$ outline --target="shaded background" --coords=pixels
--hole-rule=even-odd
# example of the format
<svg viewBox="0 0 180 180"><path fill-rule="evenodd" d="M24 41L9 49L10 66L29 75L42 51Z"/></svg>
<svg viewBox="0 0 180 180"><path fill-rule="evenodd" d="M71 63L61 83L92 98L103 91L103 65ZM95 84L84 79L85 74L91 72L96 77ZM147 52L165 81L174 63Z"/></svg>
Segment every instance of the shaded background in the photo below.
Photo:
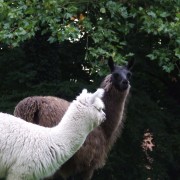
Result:
<svg viewBox="0 0 180 180"><path fill-rule="evenodd" d="M18 17L14 17L14 21L8 19L9 15L5 14L3 9L4 17L1 16L0 33L0 111L7 112L12 114L15 106L19 101L28 96L39 95L51 95L60 97L70 101L76 97L84 87L93 92L99 86L104 76L109 73L106 59L111 55L118 64L123 64L131 58L135 58L135 64L133 70L131 94L127 110L127 116L124 127L123 133L114 146L108 157L107 163L104 168L96 172L93 179L99 180L103 179L114 180L129 180L133 179L144 180L148 178L155 180L180 180L180 93L179 50L180 38L178 34L179 16L178 1L153 1L148 3L144 1L133 1L100 1L95 3L87 1L64 6L64 11L59 15L61 20L61 14L70 12L64 20L65 22L74 21L71 17L79 19L79 29L83 26L86 30L81 30L86 33L76 41L69 42L68 37L77 38L78 31L73 31L62 36L63 40L58 36L52 34L57 30L53 30L45 24L36 25L38 28L32 37L26 38L29 31L23 36L20 33L19 38L12 38L7 36L8 24L6 28L4 22L9 23L9 28L18 27L10 33L15 36L15 31L20 29L21 24L13 24ZM144 150L142 146L144 134L148 132L152 135L153 148ZM13 11L13 7L23 7L23 3L29 3L22 0L20 5L3 4L12 8L9 12ZM48 14L47 17L53 18L55 14L54 15ZM71 11L70 7L76 7L76 10ZM44 33L45 27L50 30ZM18 8L24 13L23 8ZM91 32L93 26L96 28ZM98 18L103 18L99 21L98 22ZM116 9L116 6L122 9ZM77 28L76 24L72 26ZM89 27L89 32L86 31Z"/></svg>

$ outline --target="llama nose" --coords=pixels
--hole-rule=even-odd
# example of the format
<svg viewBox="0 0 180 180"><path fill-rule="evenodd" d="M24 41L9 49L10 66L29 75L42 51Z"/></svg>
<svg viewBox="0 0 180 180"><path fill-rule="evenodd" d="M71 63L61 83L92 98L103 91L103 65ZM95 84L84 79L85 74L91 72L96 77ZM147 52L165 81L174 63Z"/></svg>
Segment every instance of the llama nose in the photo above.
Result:
<svg viewBox="0 0 180 180"><path fill-rule="evenodd" d="M123 86L124 85L128 85L128 79L127 81L126 79L122 81Z"/></svg>

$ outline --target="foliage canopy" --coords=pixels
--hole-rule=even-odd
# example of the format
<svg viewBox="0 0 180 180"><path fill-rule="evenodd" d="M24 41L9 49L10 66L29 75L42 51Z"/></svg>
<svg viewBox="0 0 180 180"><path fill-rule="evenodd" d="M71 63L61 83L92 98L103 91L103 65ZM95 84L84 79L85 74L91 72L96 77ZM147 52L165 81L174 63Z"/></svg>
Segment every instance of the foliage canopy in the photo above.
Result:
<svg viewBox="0 0 180 180"><path fill-rule="evenodd" d="M36 0L14 0L16 1L0 0L0 23L0 42L7 44L11 47L16 47L21 43L33 37L40 32L41 35L48 34L47 40L51 43L57 42L62 42L66 40L73 42L78 41L82 38L86 38L86 60L90 61L95 69L96 70L103 66L104 58L112 55L116 61L121 61L121 63L138 53L142 54L146 57L157 62L164 71L169 72L175 71L177 75L180 74L180 66L179 68L180 54L180 2L176 0L167 0L163 1L159 0L154 0L149 2L141 0L142 1L133 0L129 1L125 0L103 1L93 1L81 0L77 1L53 0L44 0L40 1ZM104 73L99 71L100 74Z"/></svg>

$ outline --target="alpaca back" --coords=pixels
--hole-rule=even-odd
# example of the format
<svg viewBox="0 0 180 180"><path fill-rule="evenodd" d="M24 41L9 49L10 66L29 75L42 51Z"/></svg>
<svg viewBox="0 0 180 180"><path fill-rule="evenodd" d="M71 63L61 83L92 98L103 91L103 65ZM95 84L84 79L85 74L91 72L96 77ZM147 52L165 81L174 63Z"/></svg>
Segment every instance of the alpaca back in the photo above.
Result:
<svg viewBox="0 0 180 180"><path fill-rule="evenodd" d="M25 120L32 123L42 125L40 126L51 127L57 125L60 121L64 115L70 104L70 102L66 101L66 100L55 97L49 96L44 97L42 96L35 96L31 97L28 97L19 102L15 108L14 113L14 114L16 117L20 117Z"/></svg>

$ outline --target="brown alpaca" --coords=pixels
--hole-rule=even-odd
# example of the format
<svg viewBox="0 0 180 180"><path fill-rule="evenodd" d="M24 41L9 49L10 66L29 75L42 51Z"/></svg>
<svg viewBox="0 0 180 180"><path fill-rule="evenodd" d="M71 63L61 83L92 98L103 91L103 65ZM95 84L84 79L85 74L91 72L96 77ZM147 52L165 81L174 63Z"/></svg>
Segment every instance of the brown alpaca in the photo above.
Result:
<svg viewBox="0 0 180 180"><path fill-rule="evenodd" d="M105 90L103 101L105 105L106 121L104 122L98 127L91 132L86 139L85 143L83 145L76 154L63 165L59 171L57 171L53 178L54 179L58 178L61 176L65 179L71 176L79 175L81 179L85 180L91 179L95 170L104 166L107 158L108 153L122 130L123 124L125 104L126 104L130 88L129 79L131 75L130 70L132 66L131 60L126 66L115 66L111 57L108 62L111 72L111 74L107 75L103 81L100 87ZM61 119L59 119L60 115L62 117L64 113L67 109L69 105L69 102L58 98L52 97L43 97L29 97L21 101L15 108L14 115L25 119L30 122L36 123L45 126L52 126L57 124ZM41 119L44 121L38 121Z"/></svg>

